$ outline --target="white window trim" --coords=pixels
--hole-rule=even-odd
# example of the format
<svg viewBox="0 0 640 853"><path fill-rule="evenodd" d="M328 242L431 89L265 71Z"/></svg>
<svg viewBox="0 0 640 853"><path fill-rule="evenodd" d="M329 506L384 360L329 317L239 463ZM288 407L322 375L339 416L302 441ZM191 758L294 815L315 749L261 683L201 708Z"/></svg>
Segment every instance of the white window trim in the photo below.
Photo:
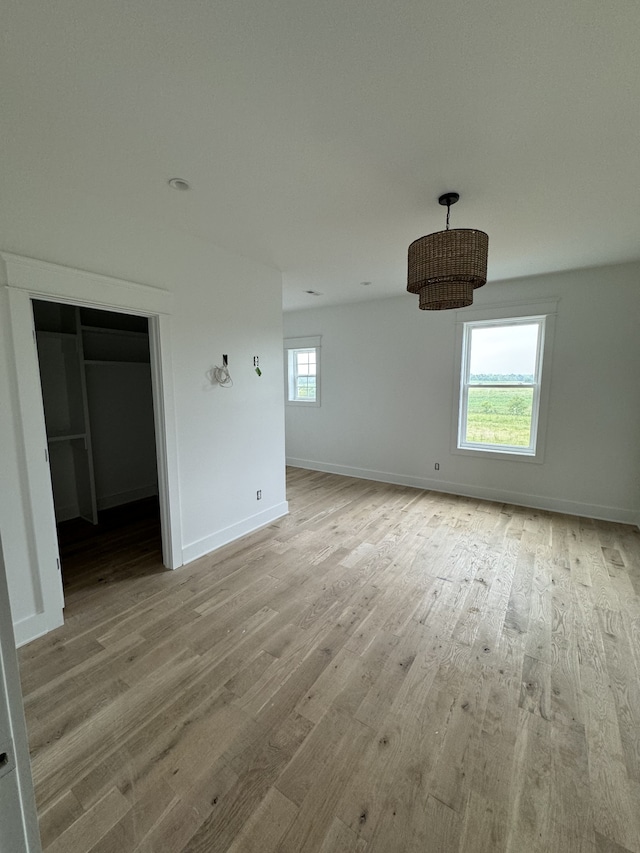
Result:
<svg viewBox="0 0 640 853"><path fill-rule="evenodd" d="M308 408L320 407L321 403L321 336L309 336L305 337L288 338L284 340L284 367L285 389L285 403L287 406ZM316 349L316 396L315 400L290 400L290 351L301 349Z"/></svg>
<svg viewBox="0 0 640 853"><path fill-rule="evenodd" d="M489 306L479 309L466 309L456 313L456 335L454 389L455 408L452 414L451 449L453 454L496 460L542 463L544 459L549 404L552 355L558 299L497 306ZM469 323L490 325L505 322L521 323L527 319L538 320L545 319L542 344L538 353L538 359L543 361L539 374L539 393L533 397L537 405L537 427L534 451L513 449L501 451L494 447L472 446L460 446L459 435L464 406L463 371L463 348L465 324Z"/></svg>

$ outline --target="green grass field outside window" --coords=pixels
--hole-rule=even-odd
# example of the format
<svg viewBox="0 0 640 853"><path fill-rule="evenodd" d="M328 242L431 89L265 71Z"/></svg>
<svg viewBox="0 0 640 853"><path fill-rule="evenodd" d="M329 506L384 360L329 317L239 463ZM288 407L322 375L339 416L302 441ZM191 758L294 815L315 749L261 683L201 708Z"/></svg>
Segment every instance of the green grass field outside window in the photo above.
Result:
<svg viewBox="0 0 640 853"><path fill-rule="evenodd" d="M531 423L533 396L533 389L529 387L519 388L497 388L471 387L468 392L466 442L529 448L531 437Z"/></svg>

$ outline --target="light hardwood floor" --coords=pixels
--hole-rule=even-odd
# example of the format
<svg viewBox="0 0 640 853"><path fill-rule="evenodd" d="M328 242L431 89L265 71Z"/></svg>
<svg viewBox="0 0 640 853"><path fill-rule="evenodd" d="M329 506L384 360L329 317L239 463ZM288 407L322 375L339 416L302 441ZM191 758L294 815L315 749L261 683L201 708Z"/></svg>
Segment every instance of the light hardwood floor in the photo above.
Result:
<svg viewBox="0 0 640 853"><path fill-rule="evenodd" d="M119 563L97 539L81 576L72 557L65 626L20 651L41 833L47 853L214 853L220 851L255 853L486 853L640 853L640 532L631 527L295 469L288 472L291 515L174 573L164 572L149 530L117 534L126 552Z"/></svg>

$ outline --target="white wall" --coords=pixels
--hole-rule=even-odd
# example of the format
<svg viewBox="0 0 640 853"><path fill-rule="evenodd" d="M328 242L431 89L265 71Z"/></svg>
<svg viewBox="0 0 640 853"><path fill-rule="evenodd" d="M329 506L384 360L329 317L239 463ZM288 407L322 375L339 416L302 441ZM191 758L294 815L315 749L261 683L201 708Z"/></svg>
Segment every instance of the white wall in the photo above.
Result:
<svg viewBox="0 0 640 853"><path fill-rule="evenodd" d="M181 550L184 563L283 514L287 510L284 475L284 439L282 349L281 276L277 271L231 254L178 231L166 235L138 226L138 242L124 242L119 250L95 238L78 242L70 230L61 232L54 256L45 256L47 223L44 219L33 231L15 235L7 249L27 255L118 276L169 290L174 295L171 321L180 507ZM42 604L33 575L35 562L28 523L24 446L18 406L19 382L14 363L7 289L0 289L0 473L0 530L4 541L8 580L17 639L22 643L34 636ZM228 354L234 387L226 390L211 384L207 372L222 361L222 353ZM252 356L259 355L262 377L255 375ZM111 221L112 233L127 223ZM262 502L256 502L256 489L262 489Z"/></svg>
<svg viewBox="0 0 640 853"><path fill-rule="evenodd" d="M475 458L451 453L452 419L456 418L455 312L419 312L416 298L409 295L333 308L318 308L285 314L285 337L322 334L322 405L318 408L285 407L287 460L290 464L597 517L637 523L640 511L640 444L637 437L640 420L640 385L636 376L640 360L640 264L626 264L488 284L474 293L474 307L500 305L508 317L510 303L559 297L550 383L549 415L543 464Z"/></svg>
<svg viewBox="0 0 640 853"><path fill-rule="evenodd" d="M181 294L174 309L174 372L180 439L179 453L184 553L187 561L244 532L244 520L273 507L285 512L283 389L281 275L248 261L226 255L224 270L219 263L215 275L202 276L189 290L188 299ZM211 383L208 373L213 366L222 364L222 355L227 353L233 388L223 388ZM262 376L258 378L253 366L253 355L259 356ZM262 502L256 502L256 491L262 490Z"/></svg>

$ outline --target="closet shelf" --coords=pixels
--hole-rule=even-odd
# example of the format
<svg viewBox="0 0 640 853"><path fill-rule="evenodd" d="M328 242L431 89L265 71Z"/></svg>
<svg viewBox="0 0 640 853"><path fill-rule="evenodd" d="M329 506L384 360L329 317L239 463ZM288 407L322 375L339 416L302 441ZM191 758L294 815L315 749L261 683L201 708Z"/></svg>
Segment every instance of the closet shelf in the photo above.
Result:
<svg viewBox="0 0 640 853"><path fill-rule="evenodd" d="M47 330L37 329L35 334L39 337L48 338L69 339L77 337L75 332L58 331L52 330Z"/></svg>
<svg viewBox="0 0 640 853"><path fill-rule="evenodd" d="M115 360L89 359L84 359L84 365L109 365L114 366L116 365L120 366L143 365L149 366L150 362L147 360L123 360L125 359Z"/></svg>
<svg viewBox="0 0 640 853"><path fill-rule="evenodd" d="M77 432L75 433L68 433L49 435L47 438L48 443L60 442L65 441L80 439L86 439L86 432Z"/></svg>
<svg viewBox="0 0 640 853"><path fill-rule="evenodd" d="M119 337L132 337L142 339L148 338L148 333L140 331L102 327L87 325L81 325L81 330L83 333L87 333L103 335L116 335Z"/></svg>

